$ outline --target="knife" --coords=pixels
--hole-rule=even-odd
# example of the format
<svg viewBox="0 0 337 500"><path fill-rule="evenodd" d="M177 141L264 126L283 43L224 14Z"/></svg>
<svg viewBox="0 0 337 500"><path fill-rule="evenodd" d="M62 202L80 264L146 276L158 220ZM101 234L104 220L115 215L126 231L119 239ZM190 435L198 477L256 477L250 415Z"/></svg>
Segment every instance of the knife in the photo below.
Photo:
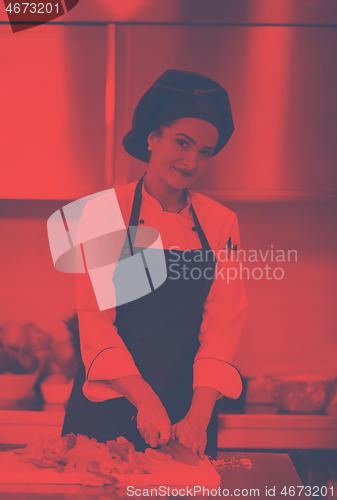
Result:
<svg viewBox="0 0 337 500"><path fill-rule="evenodd" d="M170 438L167 444L161 445L157 449L165 454L171 455L174 460L193 466L199 466L199 458L187 447L175 439L171 437ZM132 416L131 421L132 425L136 426L137 425L135 416Z"/></svg>
<svg viewBox="0 0 337 500"><path fill-rule="evenodd" d="M171 455L174 460L193 466L199 466L199 458L187 447L175 439L170 436L168 443L160 446L159 449L163 453Z"/></svg>

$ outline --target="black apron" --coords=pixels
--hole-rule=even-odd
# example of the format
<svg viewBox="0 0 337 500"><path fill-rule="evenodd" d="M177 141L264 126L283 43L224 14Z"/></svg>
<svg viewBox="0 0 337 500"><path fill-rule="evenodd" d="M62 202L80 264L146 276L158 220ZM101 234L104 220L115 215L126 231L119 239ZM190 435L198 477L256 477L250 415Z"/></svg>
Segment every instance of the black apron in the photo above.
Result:
<svg viewBox="0 0 337 500"><path fill-rule="evenodd" d="M195 227L203 248L189 251L186 259L182 258L183 251L164 250L167 268L167 278L163 284L148 294L136 300L116 307L116 317L114 322L119 334L133 358L136 365L144 380L149 383L164 405L172 425L183 419L190 407L193 395L193 362L200 345L198 338L202 317L203 306L211 287L216 264L216 260L191 204ZM116 398L100 402L91 402L83 395L82 387L87 377L82 359L80 363L66 411L63 427L62 436L68 433L83 434L102 442L122 436L135 444L136 450L143 451L149 446L141 436L135 425L131 423L131 418L137 414L137 408L124 397ZM206 453L210 454L217 451L217 432L218 406L216 402L208 428ZM138 182L136 186L129 226L138 226L141 205L143 176ZM118 262L114 272L113 281L118 282ZM133 248L134 253L144 249Z"/></svg>

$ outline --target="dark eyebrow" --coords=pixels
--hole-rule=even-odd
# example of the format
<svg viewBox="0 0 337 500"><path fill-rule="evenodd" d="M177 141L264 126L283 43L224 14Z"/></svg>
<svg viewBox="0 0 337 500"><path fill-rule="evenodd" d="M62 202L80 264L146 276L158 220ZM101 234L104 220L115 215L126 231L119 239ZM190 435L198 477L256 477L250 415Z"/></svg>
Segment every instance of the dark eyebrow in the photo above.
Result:
<svg viewBox="0 0 337 500"><path fill-rule="evenodd" d="M197 143L194 140L185 134L183 133L179 133L174 135L177 135L175 136L181 135L179 136L183 136L195 145ZM203 149L207 149L212 150L216 149L214 147L204 146L203 145Z"/></svg>

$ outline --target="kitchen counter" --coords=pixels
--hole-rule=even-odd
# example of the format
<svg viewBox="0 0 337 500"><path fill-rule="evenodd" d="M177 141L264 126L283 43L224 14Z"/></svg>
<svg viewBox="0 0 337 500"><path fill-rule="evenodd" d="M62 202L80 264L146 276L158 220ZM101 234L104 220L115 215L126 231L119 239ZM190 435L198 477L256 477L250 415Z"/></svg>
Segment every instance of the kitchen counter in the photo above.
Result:
<svg viewBox="0 0 337 500"><path fill-rule="evenodd" d="M278 449L282 450L297 449L337 449L337 406L331 406L327 409L326 414L304 415L279 413L277 407L273 405L245 405L245 414L219 413L218 448L235 449Z"/></svg>
<svg viewBox="0 0 337 500"><path fill-rule="evenodd" d="M246 405L243 413L224 413L224 409L219 411L218 449L276 449L280 450L299 449L337 449L337 406L330 406L325 415L298 415L280 414L274 405ZM0 410L0 443L7 444L27 444L42 437L56 437L60 436L64 414L64 406L38 404L40 405L24 405Z"/></svg>
<svg viewBox="0 0 337 500"><path fill-rule="evenodd" d="M217 457L218 463L216 467L221 477L221 492L228 490L229 494L221 494L221 497L234 495L240 498L244 496L253 496L266 497L266 486L269 491L269 495L278 500L284 499L285 495L280 493L285 487L288 494L290 486L294 486L299 492L299 487L303 485L288 455L284 453L218 452ZM116 498L122 499L131 498L121 489L118 495L108 486L97 488L72 485L11 485L1 484L0 489L0 497L9 500L62 500L105 500ZM11 447L0 446L0 451L6 451ZM242 495L234 494L235 489L241 489ZM205 494L206 497L219 497L210 491L210 495ZM258 488L259 494L252 492ZM137 498L146 498L141 496Z"/></svg>

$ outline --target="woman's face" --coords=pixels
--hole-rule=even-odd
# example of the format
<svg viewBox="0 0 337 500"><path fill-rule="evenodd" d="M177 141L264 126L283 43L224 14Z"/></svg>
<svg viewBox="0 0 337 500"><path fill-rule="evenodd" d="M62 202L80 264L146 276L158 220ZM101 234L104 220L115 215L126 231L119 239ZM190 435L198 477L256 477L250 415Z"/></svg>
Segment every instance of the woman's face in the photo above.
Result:
<svg viewBox="0 0 337 500"><path fill-rule="evenodd" d="M151 156L148 170L154 169L158 177L169 185L178 189L184 189L194 182L203 172L207 167L218 140L218 130L209 122L201 119L193 118L182 118L174 121L170 127L163 126L161 130L162 132L159 137L154 131L148 136L148 143L151 150Z"/></svg>

